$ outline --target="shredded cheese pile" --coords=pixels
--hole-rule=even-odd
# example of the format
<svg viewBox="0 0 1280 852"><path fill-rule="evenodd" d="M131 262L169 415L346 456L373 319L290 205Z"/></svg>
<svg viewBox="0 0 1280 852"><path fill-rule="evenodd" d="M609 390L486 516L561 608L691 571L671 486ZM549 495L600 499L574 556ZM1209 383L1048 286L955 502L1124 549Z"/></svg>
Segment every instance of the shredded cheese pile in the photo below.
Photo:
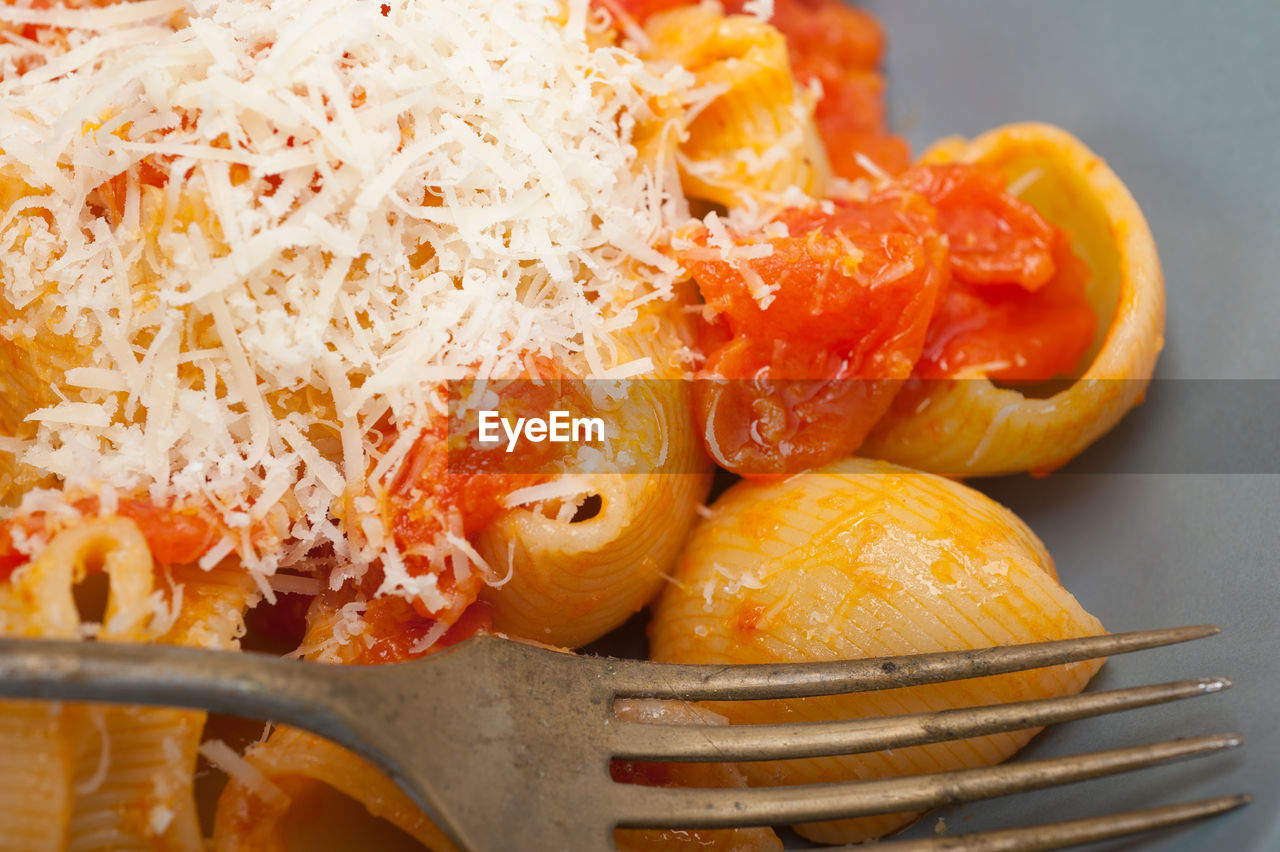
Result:
<svg viewBox="0 0 1280 852"><path fill-rule="evenodd" d="M640 162L631 137L653 100L689 84L681 68L655 73L601 36L607 24L581 0L391 0L144 0L99 7L0 5L0 25L11 31L0 53L0 289L12 309L0 335L14 341L71 347L75 364L56 389L62 401L31 414L38 432L18 449L21 461L62 478L69 488L148 490L154 500L191 498L220 508L240 554L262 583L281 563L328 543L337 558L363 565L380 556L376 540L348 536L354 519L341 520L344 503L373 512L372 496L394 477L427 419L442 410L441 381L521 373L532 355L550 356L592 377L629 374L609 345L610 335L632 323L642 302L667 296L678 268L654 248L683 217L679 189L669 172ZM13 34L28 23L56 28L58 38L33 40ZM378 449L369 435L389 424L397 440Z"/></svg>

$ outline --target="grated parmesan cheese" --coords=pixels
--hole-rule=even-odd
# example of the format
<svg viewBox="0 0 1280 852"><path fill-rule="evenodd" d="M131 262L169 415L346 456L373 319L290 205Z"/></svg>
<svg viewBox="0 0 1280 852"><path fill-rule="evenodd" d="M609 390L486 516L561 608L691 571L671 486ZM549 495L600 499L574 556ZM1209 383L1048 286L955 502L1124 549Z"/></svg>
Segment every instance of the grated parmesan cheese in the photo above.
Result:
<svg viewBox="0 0 1280 852"><path fill-rule="evenodd" d="M1028 170L1012 181L1007 185L1006 190L1010 195L1019 196L1045 176L1045 170L1041 167L1035 167Z"/></svg>
<svg viewBox="0 0 1280 852"><path fill-rule="evenodd" d="M763 581L754 572L743 569L735 571L719 563L713 563L713 570L728 581L722 587L725 594L729 596L735 596L743 589L752 589L756 590L765 588Z"/></svg>
<svg viewBox="0 0 1280 852"><path fill-rule="evenodd" d="M590 494L593 488L589 480L585 477L566 475L550 481L516 489L507 494L503 504L509 508L523 505L536 504L572 497L577 498Z"/></svg>
<svg viewBox="0 0 1280 852"><path fill-rule="evenodd" d="M147 827L151 836L157 838L162 837L168 829L176 815L175 811L167 806L156 804L149 809Z"/></svg>
<svg viewBox="0 0 1280 852"><path fill-rule="evenodd" d="M755 16L763 20L769 20L773 17L775 4L773 0L747 0L743 4L742 9L742 13Z"/></svg>
<svg viewBox="0 0 1280 852"><path fill-rule="evenodd" d="M581 0L509 0L498 15L487 0L277 0L148 0L95 8L0 6L0 24L58 26L57 40L10 39L0 46L0 179L22 197L0 219L0 296L21 313L0 324L0 336L19 342L52 332L78 355L56 391L62 401L30 413L35 435L17 447L21 462L62 479L68 490L148 491L153 500L188 499L218 508L233 535L201 561L207 569L235 549L269 600L284 550L263 528L288 529L288 559L324 545L356 567L380 560L387 572L383 591L438 602L433 577L410 576L377 517L377 497L394 480L423 426L444 409L444 380L519 374L530 355L553 357L586 377L627 378L652 370L649 360L615 364L609 335L633 322L640 304L669 295L681 270L659 246L681 222L684 209L674 163L643 163L629 136L640 121L655 120L648 103L689 90L692 76L677 66L654 71L625 49L599 46L609 21ZM489 574L470 547L451 537L444 547ZM370 432L389 422L400 438L382 451ZM144 179L151 170L169 175L162 186Z"/></svg>
<svg viewBox="0 0 1280 852"><path fill-rule="evenodd" d="M222 740L206 740L199 746L198 753L215 768L222 771L231 779L243 785L270 807L282 809L288 805L290 797L264 774Z"/></svg>
<svg viewBox="0 0 1280 852"><path fill-rule="evenodd" d="M107 779L111 761L111 740L105 716L106 708L90 706L86 708L86 713L96 732L98 741L98 759L93 772L73 785L73 792L79 796L86 796L99 791Z"/></svg>
<svg viewBox="0 0 1280 852"><path fill-rule="evenodd" d="M318 578L286 574L276 574L271 577L270 584L273 591L279 594L301 594L315 596L323 590L323 585Z"/></svg>

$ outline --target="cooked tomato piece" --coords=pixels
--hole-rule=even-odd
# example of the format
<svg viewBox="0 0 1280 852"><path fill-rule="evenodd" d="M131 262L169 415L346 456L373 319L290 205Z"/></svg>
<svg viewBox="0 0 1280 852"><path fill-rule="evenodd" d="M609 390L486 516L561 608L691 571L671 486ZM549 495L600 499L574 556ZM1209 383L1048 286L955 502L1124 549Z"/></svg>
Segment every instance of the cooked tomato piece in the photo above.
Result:
<svg viewBox="0 0 1280 852"><path fill-rule="evenodd" d="M895 175L906 169L910 161L910 149L905 139L887 132L883 91L884 81L881 75L873 72L857 72L823 79L823 95L815 111L815 119L833 171L837 175L850 179L865 177L879 178L881 173Z"/></svg>
<svg viewBox="0 0 1280 852"><path fill-rule="evenodd" d="M14 546L10 524L0 525L0 581L7 580L16 569L28 561L28 557Z"/></svg>
<svg viewBox="0 0 1280 852"><path fill-rule="evenodd" d="M486 635L492 633L493 615L491 606L486 601L476 601L468 607L437 643L430 650L435 651L461 642L478 635Z"/></svg>
<svg viewBox="0 0 1280 852"><path fill-rule="evenodd" d="M151 157L142 160L136 167L118 174L101 184L97 189L111 224L117 227L123 220L129 182L136 179L140 186L165 187L168 182L168 172L156 165Z"/></svg>
<svg viewBox="0 0 1280 852"><path fill-rule="evenodd" d="M467 393L455 385L450 405L454 410L453 430L445 417L435 417L412 447L389 491L390 530L410 576L435 575L444 604L415 600L411 607L426 626L441 622L451 625L477 597L484 580L473 570L459 580L451 562L430 556L447 547L447 534L471 536L488 524L505 508L504 499L512 490L545 481L547 464L570 449L567 444L520 442L514 453L507 453L505 443L484 448L472 441L475 411L458 400ZM503 416L545 416L548 411L564 408L576 411L581 404L577 383L556 379L537 382L521 380L488 384L498 395Z"/></svg>
<svg viewBox="0 0 1280 852"><path fill-rule="evenodd" d="M425 638L437 622L434 618L420 614L410 602L398 596L383 596L368 601L364 615L365 625L365 646L360 655L361 661L367 664L399 662L418 656L412 652L414 644Z"/></svg>
<svg viewBox="0 0 1280 852"><path fill-rule="evenodd" d="M707 303L734 335L840 347L853 361L853 373L871 376L879 359L895 358L901 347L888 346L900 333L901 313L913 307L928 307L942 280L934 263L945 257L932 209L920 196L891 189L862 202L838 202L787 211L777 219L788 229L787 237L732 235L739 246L768 246L768 256L739 260L718 258L716 248L686 253L683 259ZM700 248L708 246L708 235L703 232L696 240Z"/></svg>
<svg viewBox="0 0 1280 852"><path fill-rule="evenodd" d="M753 478L766 478L812 468L854 451L888 407L898 387L899 379L874 380L847 375L840 355L797 344L739 339L713 354L694 389L693 400L698 423L708 451L718 463L738 474ZM761 376L754 379L724 377L724 373L745 373L754 370ZM772 378L774 370L793 377ZM827 378L802 378L825 373Z"/></svg>
<svg viewBox="0 0 1280 852"><path fill-rule="evenodd" d="M1072 373L1094 338L1097 319L1085 293L1092 270L1074 253L1066 236L1058 236L1054 259L1056 273L1047 283L1031 293L1017 284L975 285L956 279L935 313L916 375L928 379L980 374L1004 381L1038 381Z"/></svg>
<svg viewBox="0 0 1280 852"><path fill-rule="evenodd" d="M996 174L969 163L917 167L899 177L901 183L925 196L937 208L940 227L948 236L953 276L958 280L973 284L1012 284L1034 291L1054 278L1056 229L1029 204L1007 192Z"/></svg>
<svg viewBox="0 0 1280 852"><path fill-rule="evenodd" d="M368 601L364 613L365 624L364 645L359 654L359 661L366 664L380 664L404 661L438 651L477 635L490 633L492 625L492 611L485 602L473 602L459 613L442 618L422 614L415 606L401 597L383 596ZM326 600L316 604L321 610L335 608L335 602ZM429 646L423 650L414 649L421 642ZM441 624L449 625L441 635Z"/></svg>
<svg viewBox="0 0 1280 852"><path fill-rule="evenodd" d="M774 0L774 13L770 22L787 36L793 65L798 67L807 62L830 61L843 70L873 70L879 66L885 45L883 29L871 14L851 6L842 0ZM740 12L743 5L741 0L725 4L728 11Z"/></svg>
<svg viewBox="0 0 1280 852"><path fill-rule="evenodd" d="M219 531L214 519L202 510L159 506L147 499L124 499L119 501L117 514L135 521L146 540L152 556L157 563L173 565L195 563L218 539Z"/></svg>
<svg viewBox="0 0 1280 852"><path fill-rule="evenodd" d="M813 467L853 451L887 408L900 381L908 377L921 352L934 303L947 281L946 248L935 226L933 211L919 195L890 189L865 202L789 211L779 219L788 229L788 236L734 237L740 245L768 246L771 254L735 260L722 260L703 233L683 259L720 325L708 335L726 341L709 353L694 391L695 415L710 454L724 467L746 476L778 475Z"/></svg>
<svg viewBox="0 0 1280 852"><path fill-rule="evenodd" d="M197 562L216 542L220 534L216 520L206 511L194 508L182 508L156 503L144 498L127 498L119 501L115 514L134 520L145 539L152 558L158 563L168 565L191 564ZM0 526L0 580L4 580L29 559L14 544L13 529L19 526L28 537L40 530L45 521L42 512L13 518ZM100 513L100 503L96 496L75 501L73 506L82 513L91 516Z"/></svg>
<svg viewBox="0 0 1280 852"><path fill-rule="evenodd" d="M884 31L874 17L839 0L775 0L775 13L770 22L786 35L793 72L802 84L817 80L823 92L815 108L815 121L835 174L851 179L868 176L878 177L877 171L894 175L908 167L910 154L906 140L887 132L883 77L877 72L885 47Z"/></svg>

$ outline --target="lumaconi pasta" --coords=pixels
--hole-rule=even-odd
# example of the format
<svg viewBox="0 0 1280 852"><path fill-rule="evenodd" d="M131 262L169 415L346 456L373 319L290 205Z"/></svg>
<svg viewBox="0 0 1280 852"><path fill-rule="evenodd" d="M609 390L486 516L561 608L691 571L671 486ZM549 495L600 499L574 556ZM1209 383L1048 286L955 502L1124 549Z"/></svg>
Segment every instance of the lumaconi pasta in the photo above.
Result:
<svg viewBox="0 0 1280 852"><path fill-rule="evenodd" d="M316 736L290 728L275 729L266 742L249 748L241 765L224 767L232 777L220 801L213 833L213 852L237 852L246 848L261 852L279 852L306 847L298 827L304 827L314 808L322 808L327 787L362 803L370 815L387 821L434 852L454 852L454 847L393 782L357 755ZM360 826L332 844L361 842Z"/></svg>
<svg viewBox="0 0 1280 852"><path fill-rule="evenodd" d="M507 634L565 647L585 645L623 623L656 595L675 560L710 486L708 462L696 436L689 432L689 400L680 366L671 364L668 354L692 343L692 332L679 300L658 310L646 310L620 341L629 356L648 358L660 366L650 381L629 383L623 403L631 428L611 449L643 459L640 469L668 471L657 475L596 473L576 475L560 482L571 491L556 498L514 508L481 531L475 545L485 560L503 574L504 581L484 589L480 597L492 606L494 628ZM576 508L590 500L594 505L591 516L578 519Z"/></svg>
<svg viewBox="0 0 1280 852"><path fill-rule="evenodd" d="M731 764L652 764L617 762L611 769L615 781L677 787L747 787L747 780L739 768ZM616 702L615 710L621 720L663 724L692 724L721 725L729 723L724 717L698 705L669 701L627 699ZM782 843L770 828L704 831L696 833L696 848L710 852L781 852ZM616 830L615 839L620 852L678 852L691 846L690 833L682 830Z"/></svg>
<svg viewBox="0 0 1280 852"><path fill-rule="evenodd" d="M361 758L325 740L295 729L279 728L262 744L251 747L243 759L249 768L237 771L223 796L214 833L214 852L236 852L247 847L262 852L283 852L303 846L302 837L315 835L306 830L306 822L316 807L323 807L326 786L362 802L372 815L383 818L426 847L439 852L453 852L454 847L393 783ZM720 764L692 764L681 766L626 765L619 765L613 774L621 781L695 787L746 786L745 778L732 766ZM671 702L631 701L620 703L618 715L629 720L673 723L697 720L707 724L726 724L726 719L703 708ZM696 849L730 852L774 852L783 846L770 829L699 832ZM690 848L688 832L630 830L617 832L618 847L625 852L660 852ZM359 833L354 831L341 842L362 843Z"/></svg>
<svg viewBox="0 0 1280 852"><path fill-rule="evenodd" d="M1 725L16 763L5 775L15 785L0 796L0 845L15 852L120 848L195 849L203 842L192 785L205 714L191 711L70 705L50 706L24 703L0 708ZM167 572L159 589L149 545L134 520L118 516L87 521L71 520L66 528L54 531L39 557L0 591L0 634L59 638L95 638L106 641L155 641L230 649L243 631L243 613L255 593L248 575L234 561L205 570L185 565ZM84 620L73 592L91 570L101 570L108 580L100 621Z"/></svg>
<svg viewBox="0 0 1280 852"><path fill-rule="evenodd" d="M831 170L813 119L813 96L799 89L790 68L785 37L768 23L746 16L726 16L713 6L692 5L656 16L645 27L651 43L642 55L652 61L674 63L694 74L693 89L704 99L692 108L678 156L685 192L691 196L733 206L777 199L788 189L802 191L802 197L823 197Z"/></svg>
<svg viewBox="0 0 1280 852"><path fill-rule="evenodd" d="M650 634L655 659L688 663L748 663L857 658L971 648L1098 634L1102 628L1056 580L1053 562L1036 536L1009 511L962 484L877 461L849 460L775 484L739 484L726 493L695 532L682 559L681 569L656 606ZM718 702L712 707L735 723L793 722L895 715L1079 692L1101 664L1090 662L1028 672L881 692L773 702ZM803 783L924 773L1002 761L1027 742L1034 730L853 756L743 765L753 784ZM799 827L802 834L825 843L857 842L893 831L917 816L913 813Z"/></svg>
<svg viewBox="0 0 1280 852"><path fill-rule="evenodd" d="M581 494L592 496L599 504L598 514L579 522L528 509L510 512L487 528L476 543L482 554L510 574L510 580L481 594L493 607L494 627L504 633L566 647L584 645L620 625L655 596L679 552L706 492L707 479L690 475L646 476L602 475L581 479Z"/></svg>
<svg viewBox="0 0 1280 852"><path fill-rule="evenodd" d="M1020 196L1071 235L1073 246L1089 266L1088 300L1101 321L1086 366L1070 386L1043 398L1025 396L1019 389L994 385L981 367L951 381L933 380L909 385L866 442L866 454L949 475L986 475L1030 470L1044 473L1065 463L1108 430L1143 396L1163 342L1164 316L1163 278L1152 234L1133 197L1102 159L1061 128L1025 123L993 130L970 143L957 139L943 140L923 155L926 163L979 163L994 170L1012 185L1020 185Z"/></svg>
<svg viewBox="0 0 1280 852"><path fill-rule="evenodd" d="M1136 203L1104 163L1064 130L1023 124L937 145L912 167L905 142L885 131L879 26L837 0L510 0L499 13L482 0L152 0L148 2L0 1L0 548L0 634L237 648L252 614L258 640L313 662L378 664L430 654L480 632L575 648L615 628L665 589L651 626L658 659L736 662L819 659L967 647L1096 633L1102 629L1060 585L1041 542L1011 514L961 485L887 463L849 459L855 451L954 476L1055 468L1113 425L1142 393L1160 346L1164 299L1156 251ZM0 707L0 753L24 772L0 772L0 846L7 850L314 850L367 837L448 852L451 843L390 781L354 754L305 732L276 727L243 752L205 734L201 712L10 702ZM611 402L576 401L614 417L608 449L523 447L506 461L454 422L459 385L482 396L512 381L549 406L560 381L597 381L621 389ZM724 723L902 712L1081 690L1097 666L1080 666L859 697L710 709L641 701L617 708L635 719ZM893 774L1004 760L1032 736L1026 732L880 754L755 766L615 764L618 782L719 787ZM618 832L621 849L779 850L774 831ZM907 815L802 828L822 841L871 838L902 825ZM199 756L229 779L201 825L192 779ZM820 468L785 481L738 484L707 510L711 463L758 480ZM1044 400L995 383L1066 379L1071 387ZM326 835L322 813L344 826Z"/></svg>

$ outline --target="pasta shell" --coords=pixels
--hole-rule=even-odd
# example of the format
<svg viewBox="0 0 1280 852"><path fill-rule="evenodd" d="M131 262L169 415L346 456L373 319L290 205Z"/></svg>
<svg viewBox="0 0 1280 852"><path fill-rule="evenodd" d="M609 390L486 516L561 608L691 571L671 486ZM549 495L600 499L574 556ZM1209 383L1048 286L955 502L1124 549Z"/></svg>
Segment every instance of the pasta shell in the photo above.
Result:
<svg viewBox="0 0 1280 852"><path fill-rule="evenodd" d="M198 711L69 704L23 703L0 709L0 745L5 745L17 768L3 775L23 782L16 786L0 782L0 849L79 852L106 849L189 850L203 846L193 789L196 758L206 714ZM257 587L234 557L208 571L191 564L166 569L166 589L156 589L156 570L145 538L135 522L119 516L80 520L54 534L33 562L19 569L9 583L0 584L0 634L76 638L82 631L80 604L91 608L96 591L103 616L96 635L106 641L151 641L229 649L243 631L243 612ZM75 587L97 568L109 579L107 589L89 589L78 600Z"/></svg>
<svg viewBox="0 0 1280 852"><path fill-rule="evenodd" d="M647 310L617 341L620 359L649 357L655 365L656 378L628 381L621 408L605 419L626 428L611 432L613 462L628 453L636 462L611 472L577 475L574 497L591 500L596 513L585 518L558 499L513 509L494 521L479 536L475 545L486 561L509 579L483 590L480 596L492 606L496 631L568 648L586 644L625 622L660 591L663 575L671 570L710 485L710 463L697 436L691 432L690 385L674 356L691 338L687 315L678 301Z"/></svg>
<svg viewBox="0 0 1280 852"><path fill-rule="evenodd" d="M14 852L61 852L65 847L67 823L71 809L72 744L75 728L84 722L77 708L66 706L55 708L46 703L6 701L0 713L0 751L5 765L0 771L0 848Z"/></svg>
<svg viewBox="0 0 1280 852"><path fill-rule="evenodd" d="M762 827L717 830L653 829L615 829L614 840L620 852L681 852L690 848L706 852L783 852L782 844L773 829ZM667 763L663 764L623 764L623 777L630 772L640 781L648 771L661 775L660 786L691 788L744 788L748 785L740 770L732 763ZM728 723L727 719L702 707L682 702L634 699L615 701L615 712L620 720L671 725L688 724L723 725ZM621 780L617 771L619 762L615 762L615 780ZM653 783L658 780L651 777L644 783Z"/></svg>
<svg viewBox="0 0 1280 852"><path fill-rule="evenodd" d="M1050 557L1034 534L1008 510L962 484L877 461L850 459L780 483L740 483L728 491L692 536L677 575L656 606L650 630L652 656L664 662L729 664L857 658L982 647L1097 634L1104 630L1054 578ZM712 707L735 723L797 722L896 715L1075 693L1082 689L1101 664L1091 662L964 681L860 694L770 702L716 702ZM888 777L999 763L1025 745L1033 730L854 756L742 764L752 786ZM846 843L877 837L906 825L916 814L899 814L801 826L799 832L817 841Z"/></svg>
<svg viewBox="0 0 1280 852"><path fill-rule="evenodd" d="M646 59L674 61L695 74L694 90L705 94L707 100L691 105L686 117L686 137L678 152L685 194L730 206L752 203L795 186L816 197L822 195L831 174L827 156L813 119L814 97L799 89L793 76L784 36L774 27L749 15L724 16L720 9L707 4L682 8L653 16L646 26L651 43Z"/></svg>
<svg viewBox="0 0 1280 852"><path fill-rule="evenodd" d="M367 848L406 850L420 848L437 852L454 852L455 848L411 799L380 771L354 753L307 732L283 726L274 730L266 742L253 747L231 769L231 780L219 802L213 837L213 852L288 852L292 850ZM770 828L709 831L617 830L616 845L625 852L677 852L688 849L731 852L781 852L782 845ZM708 711L672 702L619 701L619 718L671 724L700 720L708 724L725 724L725 720ZM671 766L672 784L686 787L746 786L742 776L733 766L724 764L687 764ZM398 835L380 820L400 830Z"/></svg>
<svg viewBox="0 0 1280 852"><path fill-rule="evenodd" d="M328 848L427 849L433 852L455 852L455 847L391 780L364 759L318 736L283 726L274 730L266 742L251 748L235 766L227 766L232 778L219 800L211 847L216 852L285 852L297 849ZM397 835L376 822L383 819L404 833ZM352 799L364 807L346 808Z"/></svg>
<svg viewBox="0 0 1280 852"><path fill-rule="evenodd" d="M1064 389L1042 399L997 386L986 378L908 383L860 450L863 454L938 473L956 476L989 475L1022 471L1047 472L1061 466L1110 429L1142 398L1163 342L1165 303L1163 278L1152 234L1133 196L1102 159L1069 133L1045 124L1015 124L993 130L970 142L955 138L941 141L923 156L924 163L979 162L997 170L1034 208L1073 236L1073 247L1094 272L1087 294L1099 318L1099 333L1083 375Z"/></svg>

